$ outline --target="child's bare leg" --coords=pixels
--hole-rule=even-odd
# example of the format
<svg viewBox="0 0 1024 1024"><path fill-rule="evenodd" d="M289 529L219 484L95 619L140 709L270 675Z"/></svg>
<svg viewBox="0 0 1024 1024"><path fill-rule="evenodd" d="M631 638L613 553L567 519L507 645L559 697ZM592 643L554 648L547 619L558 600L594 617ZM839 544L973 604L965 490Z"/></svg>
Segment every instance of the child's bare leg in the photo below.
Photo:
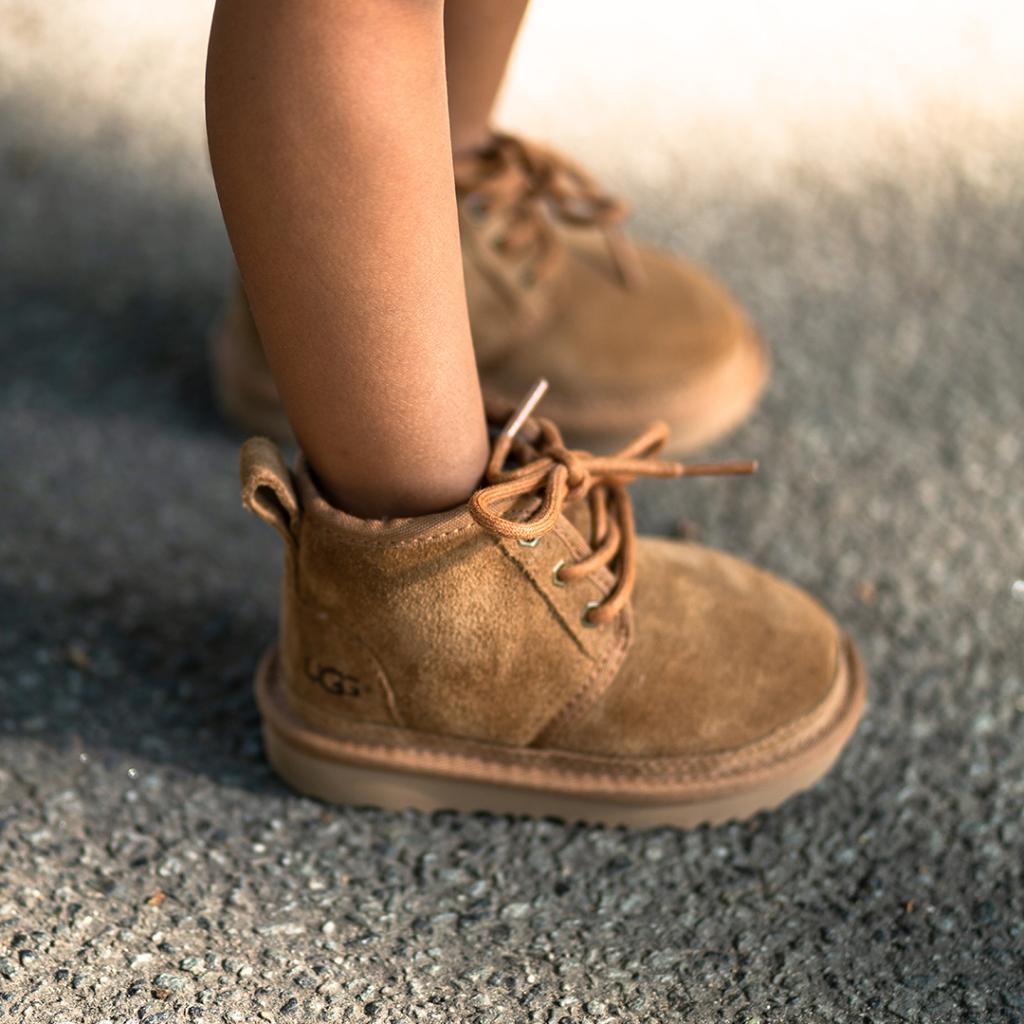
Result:
<svg viewBox="0 0 1024 1024"><path fill-rule="evenodd" d="M448 96L453 147L456 152L464 152L485 145L490 135L490 118L517 33L529 0L446 0L444 19Z"/></svg>
<svg viewBox="0 0 1024 1024"><path fill-rule="evenodd" d="M445 82L442 0L301 0L217 0L211 34L207 86L208 129L214 174L228 230L284 407L302 447L326 491L348 510L363 515L415 514L449 507L465 499L480 479L488 444L466 310L452 174Z"/></svg>

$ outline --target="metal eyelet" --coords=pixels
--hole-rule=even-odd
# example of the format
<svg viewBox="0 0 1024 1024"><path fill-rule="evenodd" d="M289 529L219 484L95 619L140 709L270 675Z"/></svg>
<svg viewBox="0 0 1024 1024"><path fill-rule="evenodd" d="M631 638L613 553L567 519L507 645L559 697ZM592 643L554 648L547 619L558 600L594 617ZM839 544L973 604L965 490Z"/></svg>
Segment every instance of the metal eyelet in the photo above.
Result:
<svg viewBox="0 0 1024 1024"><path fill-rule="evenodd" d="M567 581L560 576L560 570L566 564L564 559L557 562L552 569L552 579L555 586L562 588L567 587Z"/></svg>
<svg viewBox="0 0 1024 1024"><path fill-rule="evenodd" d="M590 612L600 607L603 602L595 601L591 601L586 604L581 614L581 621L584 626L588 628L597 628L600 624L592 621L590 618Z"/></svg>
<svg viewBox="0 0 1024 1024"><path fill-rule="evenodd" d="M541 537L537 537L532 539L519 539L518 544L523 547L534 548L539 544Z"/></svg>

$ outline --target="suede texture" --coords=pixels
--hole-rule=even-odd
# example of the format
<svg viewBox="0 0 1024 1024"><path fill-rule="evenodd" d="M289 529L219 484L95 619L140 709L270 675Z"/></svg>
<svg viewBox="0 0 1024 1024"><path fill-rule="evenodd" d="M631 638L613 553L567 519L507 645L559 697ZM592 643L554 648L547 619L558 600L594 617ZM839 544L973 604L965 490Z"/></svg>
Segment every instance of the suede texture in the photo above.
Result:
<svg viewBox="0 0 1024 1024"><path fill-rule="evenodd" d="M630 641L630 614L605 631L587 628L580 619L582 593L569 596L555 584L546 566L530 565L538 550L495 538L477 526L464 508L453 514L383 522L361 521L327 504L306 470L279 479L274 501L267 496L267 478L281 470L265 440L247 444L243 472L264 482L250 492L257 512L268 521L280 509L283 521L273 524L290 542L285 574L280 650L290 698L300 716L316 721L337 717L516 746L529 744L571 699L609 684ZM567 522L541 543L568 556L587 550L582 539ZM587 582L586 600L600 600L612 583L606 572ZM289 489L300 510L294 530L287 516Z"/></svg>
<svg viewBox="0 0 1024 1024"><path fill-rule="evenodd" d="M734 558L686 543L641 538L632 605L606 626L588 627L582 616L588 602L604 598L614 581L607 571L563 585L555 572L560 561L578 559L590 549L567 515L534 545L496 537L479 527L465 506L444 514L404 520L363 521L328 505L303 465L291 474L271 442L253 438L242 453L243 497L250 508L278 530L287 547L279 647L287 701L303 720L327 732L338 723L363 723L520 749L528 747L628 759L738 751L781 732L822 705L835 689L841 637L831 618L804 593ZM576 504L568 512L583 527L587 517Z"/></svg>
<svg viewBox="0 0 1024 1024"><path fill-rule="evenodd" d="M511 262L487 240L492 227L464 215L462 221L464 265L470 294L471 320L481 373L492 393L510 400L522 394L539 376L548 379L552 390L544 410L569 434L612 427L634 433L655 417L674 419L693 388L747 358L755 362L765 357L745 313L718 282L694 265L649 247L635 247L642 273L640 282L627 288L620 280L601 236L593 231L563 228L560 233L567 252L559 272L535 285L524 284L526 266Z"/></svg>
<svg viewBox="0 0 1024 1024"><path fill-rule="evenodd" d="M554 745L581 752L652 756L698 754L739 749L757 742L814 710L828 697L840 666L842 636L832 619L804 592L742 561L697 545L644 537L639 542L637 584L633 597L636 639L614 683L601 700L549 738Z"/></svg>

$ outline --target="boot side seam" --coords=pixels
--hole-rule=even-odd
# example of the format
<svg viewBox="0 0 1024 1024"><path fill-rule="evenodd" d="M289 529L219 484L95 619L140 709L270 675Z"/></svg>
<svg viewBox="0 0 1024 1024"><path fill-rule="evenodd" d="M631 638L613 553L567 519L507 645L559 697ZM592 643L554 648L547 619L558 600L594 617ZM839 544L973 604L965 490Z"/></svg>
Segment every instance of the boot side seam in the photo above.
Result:
<svg viewBox="0 0 1024 1024"><path fill-rule="evenodd" d="M525 738L524 745L533 747L580 715L603 694L616 676L632 640L632 617L630 611L624 611L616 623L615 640L598 653L591 653L581 641L576 630L553 601L529 566L522 561L504 543L496 542L503 555L511 561L532 587L542 598L549 613L593 666L580 685L570 690L569 696L560 702L556 699L541 707L524 725ZM556 527L556 535L572 550L571 539Z"/></svg>
<svg viewBox="0 0 1024 1024"><path fill-rule="evenodd" d="M549 595L544 592L529 569L512 554L501 542L496 540L494 544L542 599L549 614L569 637L581 653L589 660L596 660L587 650L563 615L554 604Z"/></svg>
<svg viewBox="0 0 1024 1024"><path fill-rule="evenodd" d="M559 734L580 718L599 701L612 685L617 677L633 639L633 625L631 609L626 609L620 614L616 627L617 640L601 660L596 660L595 668L582 685L553 715L541 724L537 732L529 742L529 746L542 747L551 746Z"/></svg>

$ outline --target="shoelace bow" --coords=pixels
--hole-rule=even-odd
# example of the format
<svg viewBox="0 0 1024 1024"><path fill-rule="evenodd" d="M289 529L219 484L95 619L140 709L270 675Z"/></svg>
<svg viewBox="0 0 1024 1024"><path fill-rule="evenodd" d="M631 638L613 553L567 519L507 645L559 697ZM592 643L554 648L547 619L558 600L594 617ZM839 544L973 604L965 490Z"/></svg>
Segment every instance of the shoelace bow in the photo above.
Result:
<svg viewBox="0 0 1024 1024"><path fill-rule="evenodd" d="M554 529L566 505L585 499L589 503L591 553L579 561L562 563L556 572L557 583L569 584L609 565L616 573L614 586L601 602L590 602L582 617L586 625L596 626L613 620L630 599L636 577L636 533L632 502L626 486L640 477L659 478L745 474L755 472L757 463L749 461L690 465L655 458L668 438L668 425L657 421L617 453L603 457L565 447L559 428L545 418L526 419L548 386L542 380L524 401L495 442L486 471L487 484L472 496L469 506L474 521L494 535L521 541L536 541ZM523 518L507 518L505 514L519 498L537 494L542 500ZM533 435L529 443L515 437L525 424ZM521 464L512 469L503 468L512 453Z"/></svg>
<svg viewBox="0 0 1024 1024"><path fill-rule="evenodd" d="M497 134L485 149L455 158L455 178L458 189L472 197L481 212L502 215L505 225L498 241L499 248L508 255L531 254L531 284L547 278L557 270L566 254L556 226L559 221L566 225L595 227L603 232L612 261L626 288L641 282L642 270L635 251L621 224L628 214L628 205L604 192L593 178L571 160L556 151L511 135Z"/></svg>

